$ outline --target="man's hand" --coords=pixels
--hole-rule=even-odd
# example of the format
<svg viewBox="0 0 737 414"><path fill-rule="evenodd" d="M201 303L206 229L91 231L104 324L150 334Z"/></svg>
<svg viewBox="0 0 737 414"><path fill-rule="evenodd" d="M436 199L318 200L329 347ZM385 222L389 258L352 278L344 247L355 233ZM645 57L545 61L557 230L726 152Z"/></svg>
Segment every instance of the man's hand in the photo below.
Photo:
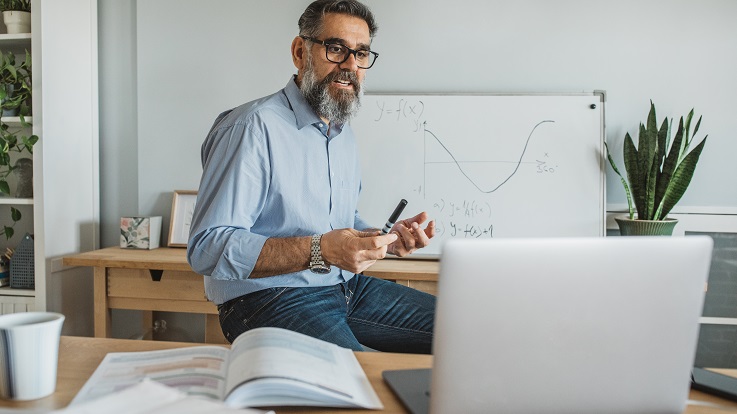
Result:
<svg viewBox="0 0 737 414"><path fill-rule="evenodd" d="M323 234L321 241L321 247L323 258L330 264L354 273L360 273L379 260L386 256L388 245L398 240L397 234L391 234L383 235L379 232L360 231L353 229L339 229Z"/></svg>
<svg viewBox="0 0 737 414"><path fill-rule="evenodd" d="M392 228L389 234L398 234L399 238L394 242L388 246L388 253L401 257L406 256L421 248L425 247L430 244L430 240L435 234L435 220L429 222L424 230L420 227L428 218L427 212L423 212L413 217L398 221Z"/></svg>

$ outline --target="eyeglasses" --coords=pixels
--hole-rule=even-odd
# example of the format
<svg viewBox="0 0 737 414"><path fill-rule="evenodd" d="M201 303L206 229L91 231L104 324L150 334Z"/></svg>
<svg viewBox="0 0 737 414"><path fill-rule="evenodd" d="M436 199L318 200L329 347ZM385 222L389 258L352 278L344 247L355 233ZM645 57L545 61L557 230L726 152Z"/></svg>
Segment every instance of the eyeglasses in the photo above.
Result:
<svg viewBox="0 0 737 414"><path fill-rule="evenodd" d="M355 50L339 43L327 42L306 36L300 35L301 38L325 46L326 56L327 60L334 63L341 64L348 60L350 55L353 55L359 68L368 69L372 67L379 55L378 53L368 50Z"/></svg>

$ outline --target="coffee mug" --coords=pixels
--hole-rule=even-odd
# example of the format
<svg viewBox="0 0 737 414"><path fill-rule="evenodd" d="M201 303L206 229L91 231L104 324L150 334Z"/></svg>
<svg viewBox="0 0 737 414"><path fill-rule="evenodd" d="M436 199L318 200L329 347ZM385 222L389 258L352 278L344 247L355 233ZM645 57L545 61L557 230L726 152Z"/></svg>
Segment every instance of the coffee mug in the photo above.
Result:
<svg viewBox="0 0 737 414"><path fill-rule="evenodd" d="M45 397L53 393L56 385L58 354L61 330L65 318L63 314L48 312L27 312L19 313L0 315L0 398L15 400L31 400Z"/></svg>

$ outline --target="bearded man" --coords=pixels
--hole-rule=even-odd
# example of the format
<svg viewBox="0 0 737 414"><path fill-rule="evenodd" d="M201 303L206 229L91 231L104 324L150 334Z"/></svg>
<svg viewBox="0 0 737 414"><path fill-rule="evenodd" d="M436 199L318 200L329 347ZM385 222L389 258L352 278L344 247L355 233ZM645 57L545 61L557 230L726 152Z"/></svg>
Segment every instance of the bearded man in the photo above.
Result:
<svg viewBox="0 0 737 414"><path fill-rule="evenodd" d="M218 116L201 149L203 171L186 254L191 267L203 276L208 299L217 304L222 331L229 342L248 329L267 326L292 330L355 350L363 350L363 346L391 352L430 353L434 326L435 296L359 273L387 255L405 256L427 245L435 232L434 221L420 227L428 218L425 212L396 223L389 234L383 234L361 219L356 209L360 188L360 170L354 134L348 122L360 107L365 72L375 63L378 54L369 48L377 27L370 9L355 0L319 0L309 5L298 21L300 33L292 42L291 52L298 74L290 78L284 90L225 112Z"/></svg>

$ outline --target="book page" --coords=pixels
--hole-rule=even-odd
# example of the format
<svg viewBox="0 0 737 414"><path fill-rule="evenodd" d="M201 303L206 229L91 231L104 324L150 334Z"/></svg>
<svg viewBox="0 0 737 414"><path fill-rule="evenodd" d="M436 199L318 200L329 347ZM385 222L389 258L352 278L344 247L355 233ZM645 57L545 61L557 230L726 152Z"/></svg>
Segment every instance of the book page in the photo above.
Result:
<svg viewBox="0 0 737 414"><path fill-rule="evenodd" d="M144 378L148 378L181 391L191 396L201 396L221 400L224 392L225 381L229 349L217 346L198 346L193 347L152 351L111 353L107 355L71 403L72 405L91 400L123 389L140 382Z"/></svg>
<svg viewBox="0 0 737 414"><path fill-rule="evenodd" d="M144 379L143 381L116 393L111 394L83 403L50 412L54 414L172 414L274 414L273 411L266 412L261 410L243 409L237 409L225 406L222 402L199 398L190 396L180 391L150 380Z"/></svg>
<svg viewBox="0 0 737 414"><path fill-rule="evenodd" d="M381 404L352 351L327 342L298 333L278 328L260 328L246 332L238 337L231 347L231 354L225 395L226 402L251 400L251 395L258 397L258 403L252 406L282 405L358 406L368 408L380 408ZM265 380L274 380L265 385ZM252 393L248 391L249 387L253 387Z"/></svg>

